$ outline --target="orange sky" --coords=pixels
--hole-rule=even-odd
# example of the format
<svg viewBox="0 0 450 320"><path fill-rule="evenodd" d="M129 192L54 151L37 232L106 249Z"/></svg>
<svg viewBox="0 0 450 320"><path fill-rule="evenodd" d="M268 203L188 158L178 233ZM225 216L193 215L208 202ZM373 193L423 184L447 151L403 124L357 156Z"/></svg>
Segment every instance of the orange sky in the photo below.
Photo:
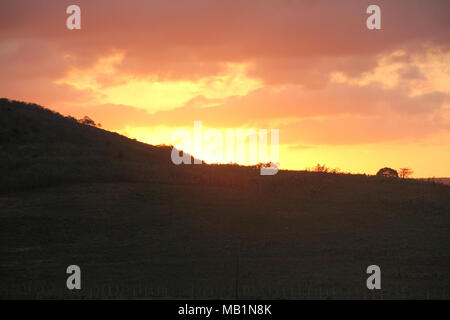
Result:
<svg viewBox="0 0 450 320"><path fill-rule="evenodd" d="M88 115L108 129L153 144L172 143L172 133L179 128L193 129L194 120L201 120L204 127L222 130L229 128L280 129L280 168L301 169L320 163L349 172L374 174L381 167L411 167L415 177L450 176L450 18L450 0L410 1L318 1L285 0L233 1L187 0L181 1L98 0L94 1L8 0L0 3L0 96L38 103L61 113L78 117ZM66 30L66 6L77 3L82 9L82 30ZM366 9L369 4L378 4L382 11L382 30L371 31L366 28Z"/></svg>

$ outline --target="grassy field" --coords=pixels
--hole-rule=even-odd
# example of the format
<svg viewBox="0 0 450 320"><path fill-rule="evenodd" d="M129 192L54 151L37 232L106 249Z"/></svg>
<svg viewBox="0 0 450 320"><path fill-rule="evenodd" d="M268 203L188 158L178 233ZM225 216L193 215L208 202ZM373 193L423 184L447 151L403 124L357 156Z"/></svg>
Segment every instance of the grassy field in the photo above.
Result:
<svg viewBox="0 0 450 320"><path fill-rule="evenodd" d="M170 161L170 148L149 146L100 129L83 125L39 107L2 99L0 103L0 124L2 136L0 152L0 298L120 298L153 299L220 298L329 299L450 298L450 186L423 181L394 179L359 175L280 171L277 175L262 177L256 168L233 166L174 166ZM366 287L366 267L373 264L380 265L382 274L382 291L369 291ZM82 272L82 290L66 290L66 267L72 264L80 265Z"/></svg>

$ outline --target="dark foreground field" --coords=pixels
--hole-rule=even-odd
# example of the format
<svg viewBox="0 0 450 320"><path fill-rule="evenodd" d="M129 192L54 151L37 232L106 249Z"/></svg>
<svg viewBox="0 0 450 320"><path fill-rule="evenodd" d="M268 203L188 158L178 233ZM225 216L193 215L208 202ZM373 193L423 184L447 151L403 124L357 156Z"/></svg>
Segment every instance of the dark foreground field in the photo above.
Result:
<svg viewBox="0 0 450 320"><path fill-rule="evenodd" d="M256 169L233 166L175 166L170 163L169 148L148 146L99 129L85 126L35 106L0 100L0 129L2 138L0 152L0 298L134 298L138 299L185 298L264 298L287 299L320 298L450 298L450 187L421 181L380 178L372 176L280 171L276 176L262 177ZM366 267L373 264L380 265L382 274L382 290L374 292L366 288ZM66 290L66 267L72 264L80 265L82 272L82 290Z"/></svg>

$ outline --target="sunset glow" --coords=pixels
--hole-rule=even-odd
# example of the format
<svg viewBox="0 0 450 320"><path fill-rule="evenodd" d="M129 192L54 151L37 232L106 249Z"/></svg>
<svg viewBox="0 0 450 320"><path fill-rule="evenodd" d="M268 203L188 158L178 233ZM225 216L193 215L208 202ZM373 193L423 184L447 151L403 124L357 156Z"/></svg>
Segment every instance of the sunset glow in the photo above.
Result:
<svg viewBox="0 0 450 320"><path fill-rule="evenodd" d="M194 120L202 121L205 129L216 129L224 133L228 129L280 129L280 165L282 169L303 170L319 163L348 172L373 174L382 167L411 167L415 177L450 176L450 58L448 29L440 28L439 22L448 17L442 8L415 1L407 11L395 2L382 1L383 19L382 30L368 30L365 25L367 0L355 5L317 1L264 1L257 6L251 2L180 1L175 4L165 1L131 1L125 8L115 1L78 1L83 13L82 30L67 30L64 25L67 2L32 1L27 11L20 10L25 1L9 1L0 14L0 61L2 73L0 96L37 103L64 114L79 118L88 115L105 128L148 143L172 145L173 132L179 129L193 130ZM206 162L217 162L214 156L203 155ZM252 164L244 159L237 159L238 164ZM5 23L12 14L19 18Z"/></svg>

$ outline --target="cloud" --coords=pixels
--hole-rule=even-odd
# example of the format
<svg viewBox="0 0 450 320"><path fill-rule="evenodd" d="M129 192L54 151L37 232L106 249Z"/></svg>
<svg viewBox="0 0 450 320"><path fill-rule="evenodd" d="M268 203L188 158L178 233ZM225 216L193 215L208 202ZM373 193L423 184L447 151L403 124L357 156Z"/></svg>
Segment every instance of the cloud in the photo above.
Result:
<svg viewBox="0 0 450 320"><path fill-rule="evenodd" d="M16 0L0 4L0 95L40 103L65 113L88 114L108 128L120 130L126 127L191 126L194 120L201 120L210 127L275 126L281 128L281 139L291 144L349 144L420 138L448 128L448 119L450 19L450 2L446 0L419 1L415 0L377 1L382 11L382 31L370 31L365 27L366 9L372 1L279 0L239 1L182 0L178 1L156 0L148 1L130 0L125 4L117 0L77 1L82 10L82 30L70 31L65 28L66 7L74 1Z"/></svg>
<svg viewBox="0 0 450 320"><path fill-rule="evenodd" d="M410 96L407 88L384 88L377 84L373 84L361 87L344 84L338 84L319 90L305 90L298 86L288 86L276 89L270 87L258 89L244 96L236 96L224 99L214 107L204 109L200 104L194 105L190 103L182 107L166 111L159 111L152 114L151 124L163 123L174 126L190 124L195 120L203 120L213 126L239 126L268 124L276 120L318 117L329 117L347 115L366 115L378 116L388 112L406 117L410 115L428 115L440 110L446 99L446 95L440 92L433 92L418 96ZM196 98L201 101L209 101L204 99Z"/></svg>
<svg viewBox="0 0 450 320"><path fill-rule="evenodd" d="M125 57L119 68L120 72L137 76L157 75L159 79L196 79L219 74L223 69L223 63L235 63L256 62L254 73L268 83L301 83L307 86L316 86L323 74L333 70L338 64L354 72L368 71L373 65L376 55L400 48L411 47L422 50L418 44L427 43L448 48L450 25L448 17L450 2L443 0L421 1L412 0L378 1L382 11L382 30L378 32L369 31L365 26L366 10L371 1L290 1L286 0L232 1L187 0L174 2L162 0L147 1L129 0L126 5L117 0L78 1L82 11L82 30L73 32L65 29L65 9L72 1L57 1L41 0L31 1L17 0L2 4L0 15L0 34L3 41L34 39L53 43L61 54L71 54L74 58L71 66L92 66L101 57L117 49L125 51Z"/></svg>
<svg viewBox="0 0 450 320"><path fill-rule="evenodd" d="M408 140L416 141L441 131L444 124L438 119L431 119L426 121L421 117L417 116L411 117L405 117L388 113L378 117L361 117L347 116L334 118L320 119L306 119L280 127L280 134L283 138L283 143L298 143L299 141L305 144L322 145L349 145L376 143L394 141Z"/></svg>

